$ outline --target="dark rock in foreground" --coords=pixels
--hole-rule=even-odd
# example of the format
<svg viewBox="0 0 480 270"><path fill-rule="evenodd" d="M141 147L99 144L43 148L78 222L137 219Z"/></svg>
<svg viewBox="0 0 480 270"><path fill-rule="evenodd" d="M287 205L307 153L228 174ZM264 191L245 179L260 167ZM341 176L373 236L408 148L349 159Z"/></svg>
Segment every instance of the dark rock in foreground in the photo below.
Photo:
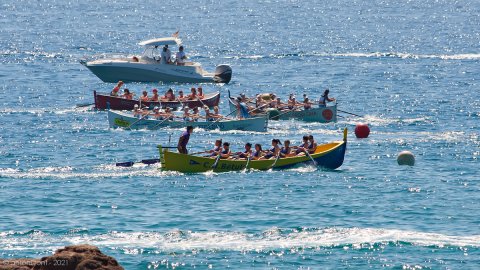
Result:
<svg viewBox="0 0 480 270"><path fill-rule="evenodd" d="M9 260L0 259L0 270L94 270L124 270L113 257L108 256L102 253L97 247L89 245L76 245L74 246L70 246L57 250L53 255L39 259L7 259Z"/></svg>

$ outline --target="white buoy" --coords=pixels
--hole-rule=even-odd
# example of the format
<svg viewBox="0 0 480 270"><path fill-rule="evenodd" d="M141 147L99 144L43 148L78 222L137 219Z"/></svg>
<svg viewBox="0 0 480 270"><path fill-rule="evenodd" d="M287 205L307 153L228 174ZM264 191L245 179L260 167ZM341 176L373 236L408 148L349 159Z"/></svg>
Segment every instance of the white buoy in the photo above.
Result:
<svg viewBox="0 0 480 270"><path fill-rule="evenodd" d="M415 162L415 158L413 154L409 151L403 151L399 153L397 157L397 161L399 165L405 165L414 166Z"/></svg>

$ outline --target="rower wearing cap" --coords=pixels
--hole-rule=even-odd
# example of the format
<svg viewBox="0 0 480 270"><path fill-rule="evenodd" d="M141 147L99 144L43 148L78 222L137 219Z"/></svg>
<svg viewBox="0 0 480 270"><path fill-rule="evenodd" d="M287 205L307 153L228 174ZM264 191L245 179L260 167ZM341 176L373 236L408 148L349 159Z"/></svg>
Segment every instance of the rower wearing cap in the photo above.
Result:
<svg viewBox="0 0 480 270"><path fill-rule="evenodd" d="M158 106L155 106L153 109L153 113L150 115L153 115L154 119L159 120L163 120L163 116Z"/></svg>
<svg viewBox="0 0 480 270"><path fill-rule="evenodd" d="M142 111L143 110L139 109L139 105L137 104L135 104L134 107L133 112L133 116L136 117L141 117L142 113Z"/></svg>
<svg viewBox="0 0 480 270"><path fill-rule="evenodd" d="M204 106L205 116L206 121L214 121L216 120L214 116L213 117L213 113L211 113L208 107L209 106Z"/></svg>
<svg viewBox="0 0 480 270"><path fill-rule="evenodd" d="M157 89L153 89L152 91L153 93L152 98L151 96L150 101L158 102L159 100L158 90Z"/></svg>

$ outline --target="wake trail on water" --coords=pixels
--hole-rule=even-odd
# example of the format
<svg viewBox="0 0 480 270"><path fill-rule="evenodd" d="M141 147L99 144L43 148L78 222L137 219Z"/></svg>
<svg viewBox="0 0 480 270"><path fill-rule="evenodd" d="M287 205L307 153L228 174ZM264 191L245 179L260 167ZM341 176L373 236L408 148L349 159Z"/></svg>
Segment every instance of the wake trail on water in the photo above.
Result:
<svg viewBox="0 0 480 270"><path fill-rule="evenodd" d="M480 235L458 236L423 232L376 228L312 228L280 229L275 227L259 233L247 233L239 231L222 231L198 232L174 230L165 233L157 232L122 232L114 231L103 234L91 234L85 229L77 233L71 232L65 234L55 235L39 231L19 232L12 231L0 232L0 250L28 250L49 249L64 245L90 244L102 247L118 249L153 249L162 252L189 250L260 251L291 249L338 248L349 249L369 249L379 245L388 246L408 246L408 245L439 248L458 247L469 247L476 248L480 247Z"/></svg>
<svg viewBox="0 0 480 270"><path fill-rule="evenodd" d="M410 59L427 59L450 60L480 60L480 54L475 53L453 54L418 54L395 52L368 52L370 53L358 52L332 53L322 52L304 53L300 52L298 53L294 53L262 55L250 55L228 56L223 58L230 59L248 59L252 60L271 59L293 58L312 57L324 57L359 58L387 58Z"/></svg>
<svg viewBox="0 0 480 270"><path fill-rule="evenodd" d="M156 177L154 178L176 175L180 175L180 173L172 172L160 171L159 164L147 165L140 163L136 163L132 167L126 168L122 167L118 167L114 164L107 164L101 165L91 168L76 168L67 166L63 167L47 167L27 169L9 168L0 168L0 178L21 179L56 179L60 180L67 179L83 179L87 180L92 179L105 179L126 178L142 176L145 177Z"/></svg>

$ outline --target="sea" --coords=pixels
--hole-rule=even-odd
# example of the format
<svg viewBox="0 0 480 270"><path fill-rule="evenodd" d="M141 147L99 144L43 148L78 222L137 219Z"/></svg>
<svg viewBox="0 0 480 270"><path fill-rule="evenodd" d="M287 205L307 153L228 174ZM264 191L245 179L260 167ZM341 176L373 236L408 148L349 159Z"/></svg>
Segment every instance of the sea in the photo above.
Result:
<svg viewBox="0 0 480 270"><path fill-rule="evenodd" d="M1 0L0 5L0 258L43 257L66 245L92 244L128 269L480 269L480 73L480 3L474 0L371 0L298 1L294 0L197 1L47 0ZM263 133L194 130L188 148L195 152L210 149L217 138L230 142L232 150L241 150L245 142L260 143L266 148L274 138L300 143L302 135L312 134L319 143L341 140L343 128L348 128L348 143L344 164L334 171L307 164L285 170L190 174L161 171L160 165L137 164L127 168L114 166L116 162L136 161L159 157L157 145L175 146L182 128L131 131L109 129L106 112L93 110L93 91L109 92L115 84L103 82L80 64L80 60L115 55L140 55L143 49L137 44L142 40L170 36L177 30L190 60L200 62L206 70L213 71L218 64L230 64L233 70L233 80L227 85L203 84L204 93L221 91L221 113L229 113L227 95L273 93L285 99L291 93L317 100L327 87L342 111L336 123L322 124L290 120L269 122L270 131ZM138 95L145 89L188 91L193 84L128 83L127 87ZM397 155L402 151L411 151L415 157L415 166L398 166ZM368 138L358 140L353 132L358 123L367 123L371 131Z"/></svg>

